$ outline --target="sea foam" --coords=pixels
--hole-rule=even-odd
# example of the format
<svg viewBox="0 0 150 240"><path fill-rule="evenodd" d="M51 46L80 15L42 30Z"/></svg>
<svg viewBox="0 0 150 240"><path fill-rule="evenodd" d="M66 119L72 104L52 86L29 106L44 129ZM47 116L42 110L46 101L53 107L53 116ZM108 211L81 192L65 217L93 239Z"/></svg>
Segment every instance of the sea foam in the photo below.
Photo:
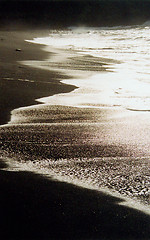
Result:
<svg viewBox="0 0 150 240"><path fill-rule="evenodd" d="M106 29L96 28L72 28L62 31L52 31L48 37L42 38L37 38L32 41L33 42L47 45L46 50L52 47L54 51L55 55L40 65L46 69L52 69L56 71L60 71L73 77L69 80L63 80L63 83L72 84L79 88L68 94L61 94L46 98L39 99L40 102L51 104L59 104L72 106L85 107L89 106L93 107L97 105L120 106L132 110L150 111L150 99L149 94L150 90L149 71L149 63L150 59L149 54L150 48L148 43L149 41L149 33L150 29L145 27L145 25L125 28L118 27ZM31 65L31 62L24 63Z"/></svg>

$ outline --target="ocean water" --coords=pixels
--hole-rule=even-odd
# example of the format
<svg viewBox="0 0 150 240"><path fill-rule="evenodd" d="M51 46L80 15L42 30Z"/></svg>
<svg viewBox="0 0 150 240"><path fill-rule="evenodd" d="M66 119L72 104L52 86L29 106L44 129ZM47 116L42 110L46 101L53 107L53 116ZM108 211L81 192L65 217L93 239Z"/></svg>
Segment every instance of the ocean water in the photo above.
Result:
<svg viewBox="0 0 150 240"><path fill-rule="evenodd" d="M42 102L52 104L57 104L75 106L81 107L120 106L124 108L133 110L150 111L150 73L149 69L150 65L150 41L149 36L150 30L149 21L141 26L136 26L104 28L93 28L79 27L81 28L71 27L66 30L60 30L50 31L49 37L33 39L33 42L47 45L46 50L53 49L54 53L53 57L49 60L47 60L43 67L61 71L74 76L74 79L62 81L68 84L73 84L79 88L69 94L62 94L48 98L39 99ZM100 63L104 64L102 67Z"/></svg>
<svg viewBox="0 0 150 240"><path fill-rule="evenodd" d="M23 64L39 68L47 69L62 72L71 78L61 80L63 83L75 85L77 87L73 92L58 94L36 100L43 103L28 107L16 109L12 112L12 116L9 124L1 127L1 131L5 144L4 149L14 151L13 159L6 158L10 171L32 171L52 177L57 180L69 182L74 184L93 189L117 196L125 198L123 203L121 203L140 210L150 214L149 201L149 182L150 136L149 132L150 90L150 40L149 36L150 30L149 22L141 26L104 28L71 27L63 30L49 30L49 36L42 38L36 38L29 42L44 44L43 50L49 51L53 53L50 58L43 61L25 61Z"/></svg>

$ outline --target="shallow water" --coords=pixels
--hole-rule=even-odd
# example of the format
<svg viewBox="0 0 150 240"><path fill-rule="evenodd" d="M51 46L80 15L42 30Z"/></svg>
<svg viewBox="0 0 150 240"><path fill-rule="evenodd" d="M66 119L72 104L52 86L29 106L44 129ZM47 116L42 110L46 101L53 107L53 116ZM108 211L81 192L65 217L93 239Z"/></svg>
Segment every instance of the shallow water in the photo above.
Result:
<svg viewBox="0 0 150 240"><path fill-rule="evenodd" d="M78 79L64 80L63 82L76 85L79 88L69 94L61 94L47 98L40 99L41 102L52 104L58 104L75 106L86 107L88 106L93 107L105 105L108 106L121 106L127 109L149 111L150 109L150 98L149 94L150 90L150 74L149 70L150 64L150 46L149 41L150 26L142 25L144 26L105 28L73 28L73 27L63 31L51 31L49 36L44 38L37 38L33 40L33 42L47 45L46 50L50 47L55 48L54 53L54 57L47 61L43 67L63 71L79 77ZM100 66L101 62L105 65Z"/></svg>
<svg viewBox="0 0 150 240"><path fill-rule="evenodd" d="M12 170L17 168L18 171L28 170L51 176L62 181L70 182L83 187L92 188L113 194L118 194L133 200L127 204L149 214L149 165L150 153L149 116L150 106L149 53L149 35L150 27L146 26L134 26L136 27L95 29L72 28L61 31L50 31L50 35L46 38L36 38L32 42L37 43L46 44L45 51L53 51L53 57L44 61L27 61L22 63L30 66L58 71L70 75L70 79L63 80L62 82L79 87L70 93L57 94L53 96L39 99L37 100L45 104L16 109L12 111L11 121L0 129L1 136L2 150L10 152L10 156L16 161L10 159L6 161ZM126 111L127 109L136 111Z"/></svg>

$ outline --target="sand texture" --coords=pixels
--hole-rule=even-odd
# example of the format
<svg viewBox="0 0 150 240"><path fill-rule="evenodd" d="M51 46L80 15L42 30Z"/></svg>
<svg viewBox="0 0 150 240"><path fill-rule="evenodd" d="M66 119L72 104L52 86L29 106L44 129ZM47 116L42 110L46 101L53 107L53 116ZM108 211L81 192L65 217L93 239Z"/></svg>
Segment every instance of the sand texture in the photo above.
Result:
<svg viewBox="0 0 150 240"><path fill-rule="evenodd" d="M101 108L85 108L73 107L68 100L68 106L60 104L55 104L56 94L67 93L71 94L78 88L71 81L73 72L80 63L79 71L81 76L91 74L93 61L97 61L96 71L105 73L110 62L103 62L90 58L73 58L74 65L67 66L61 62L61 68L57 70L59 64L51 64L47 67L41 67L47 63L44 59L52 59L54 55L54 49L46 50L44 46L23 41L30 38L47 35L49 31L12 31L0 31L0 74L0 155L0 210L1 214L0 227L0 239L46 239L61 239L138 240L148 240L150 235L149 188L149 156L150 142L148 129L150 129L149 118L149 112L133 112L114 106L95 106ZM54 103L41 104L43 98L54 96ZM91 65L87 74L85 64ZM67 79L69 79L69 84L64 83ZM78 78L77 74L74 79Z"/></svg>

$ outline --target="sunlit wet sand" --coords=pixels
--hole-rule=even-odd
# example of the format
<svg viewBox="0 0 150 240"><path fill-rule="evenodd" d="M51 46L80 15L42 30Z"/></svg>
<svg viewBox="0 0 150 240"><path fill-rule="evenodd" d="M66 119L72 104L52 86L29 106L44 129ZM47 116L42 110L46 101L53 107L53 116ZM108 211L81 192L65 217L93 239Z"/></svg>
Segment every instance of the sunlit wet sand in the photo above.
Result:
<svg viewBox="0 0 150 240"><path fill-rule="evenodd" d="M149 202L148 191L148 173L145 172L149 162L149 135L144 136L149 126L149 113L145 112L140 112L128 111L136 103L137 105L138 94L145 96L149 90L149 84L132 79L130 72L122 78L124 69L119 61L111 59L94 57L88 52L79 52L71 49L67 50L56 48L51 48L51 57L44 61L26 61L22 63L26 66L48 70L53 70L70 77L70 79L60 81L66 84L75 85L77 88L69 93L63 93L44 98L36 99L44 104L20 108L12 111L11 120L8 125L0 129L4 135L4 140L11 131L15 132L16 136L12 138L10 136L9 147L13 149L13 145L19 141L15 148L15 152L26 155L29 161L32 155L32 161L44 158L39 168L44 167L44 159L68 159L70 172L66 171L62 168L62 178L67 179L77 184L76 177L80 186L80 178L88 181L97 188L95 181L99 182L99 187L110 187L115 192L122 193L126 196L138 199L147 204ZM120 165L115 174L115 183L110 180L106 174L107 183L103 184L101 178L101 171L92 178L93 168L90 161L98 162L94 158L99 158L100 163L104 157L106 161L103 162L105 171L111 173L111 163L109 171L107 167L107 158L115 164L119 157ZM78 175L78 170L75 170L76 174L73 174L69 159L74 159L75 163L77 158L86 158L90 163L90 168L85 170ZM138 177L140 164L137 159L137 167L134 160L142 156L142 161L145 166L142 179ZM128 172L120 173L123 162L123 156L126 160L126 166L124 170L128 169ZM118 185L117 181L122 175L124 187L122 191L122 185ZM140 96L140 103L143 110L144 108ZM126 168L130 161L130 169ZM59 173L54 171L56 178ZM46 47L45 50L48 51L50 47ZM137 187L136 180L140 186ZM94 165L94 169L99 167ZM132 182L127 180L132 178ZM49 169L46 164L45 168Z"/></svg>
<svg viewBox="0 0 150 240"><path fill-rule="evenodd" d="M135 109L130 105L133 98L129 98L129 90L135 90L135 87L130 88L123 80L120 84L119 77L117 80L113 71L119 69L120 63L115 60L90 56L74 50L65 51L61 49L51 49L53 57L44 61L23 61L24 66L34 67L31 71L38 69L51 70L63 75L63 79L57 86L62 83L75 85L76 89L67 94L63 93L44 98L37 98L37 105L33 106L18 108L11 112L11 118L8 124L1 127L0 131L1 135L1 146L4 165L1 171L3 175L7 175L7 178L14 182L14 174L16 181L20 181L18 189L22 188L24 184L23 176L30 179L31 183L40 184L40 194L45 193L49 190L54 195L54 186L50 189L44 190L44 185L41 185L41 180L45 182L46 186L63 184L56 189L62 193L61 187L64 183L54 182L55 179L76 185L77 193L76 199L80 198L82 190L87 198L95 193L97 197L91 206L97 205L102 207L94 209L94 212L103 212L103 214L96 215L103 223L104 236L100 231L99 221L95 222L94 227L98 229L96 235L94 230L88 231L84 228L84 224L80 224L84 230L83 237L87 237L89 233L95 238L99 236L107 238L108 224L108 217L113 219L117 215L118 225L110 224L112 233L112 239L119 239L119 234L118 227L123 224L123 233L127 240L132 234L133 239L137 239L137 235L146 239L148 235L148 228L149 220L146 214L149 214L149 197L148 193L149 189L149 155L150 144L148 131L149 125L149 108L143 106L135 112L127 109ZM68 223L69 216L67 210L62 202L66 202L65 193L67 197L69 186L72 188L71 193L73 197L74 186L65 184L67 190L62 194L61 199L63 207L63 212L55 206L62 221L64 221L64 214ZM140 218L144 228L144 232L139 231L137 234L127 223L136 219L136 223ZM70 218L76 220L76 214L81 219L87 209L82 206L82 210L73 203L76 213ZM77 234L74 238L78 237L78 224L74 223L70 232L66 236L73 237L72 233L76 230ZM139 84L139 89L145 86L144 98L148 91L148 83L133 82ZM41 219L42 224L51 219L44 216L46 220ZM110 198L114 199L115 204L110 204ZM30 200L34 202L34 198L30 192ZM47 228L42 229L40 233L42 235L45 229L48 235ZM114 209L115 205L115 216L110 209ZM46 208L41 206L41 214L43 208L46 213ZM61 201L55 195L54 200ZM56 236L51 227L52 235ZM89 202L84 204L89 208ZM128 228L130 230L130 234L126 233ZM51 203L51 209L53 201L48 198ZM43 204L45 199L41 197ZM98 191L94 193L91 189ZM113 227L118 229L112 231ZM108 205L103 203L108 201ZM33 205L28 203L28 207ZM83 188L77 188L78 185ZM91 213L94 207L91 207ZM139 110L147 110L142 112ZM119 206L120 202L123 206Z"/></svg>

